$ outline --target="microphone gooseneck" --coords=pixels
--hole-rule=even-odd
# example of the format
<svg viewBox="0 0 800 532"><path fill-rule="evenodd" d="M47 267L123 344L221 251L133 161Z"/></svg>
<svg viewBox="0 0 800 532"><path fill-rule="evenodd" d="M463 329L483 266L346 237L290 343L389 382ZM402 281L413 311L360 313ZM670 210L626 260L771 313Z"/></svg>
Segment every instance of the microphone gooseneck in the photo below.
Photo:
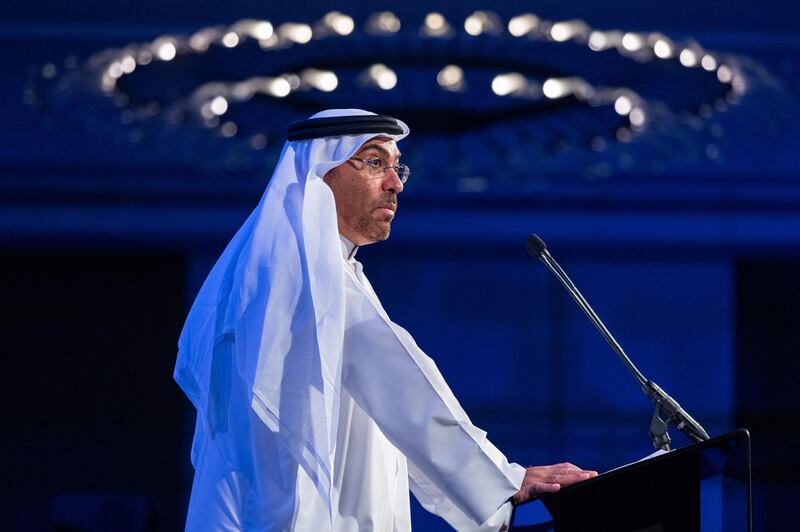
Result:
<svg viewBox="0 0 800 532"><path fill-rule="evenodd" d="M668 423L673 423L694 442L708 440L709 436L699 423L692 418L682 407L656 384L648 379L640 372L566 273L548 251L545 242L537 235L533 234L528 237L526 249L533 257L541 260L562 284L608 343L641 386L643 391L655 405L656 409L651 422L650 433L653 444L656 449L669 450L670 440L667 430Z"/></svg>

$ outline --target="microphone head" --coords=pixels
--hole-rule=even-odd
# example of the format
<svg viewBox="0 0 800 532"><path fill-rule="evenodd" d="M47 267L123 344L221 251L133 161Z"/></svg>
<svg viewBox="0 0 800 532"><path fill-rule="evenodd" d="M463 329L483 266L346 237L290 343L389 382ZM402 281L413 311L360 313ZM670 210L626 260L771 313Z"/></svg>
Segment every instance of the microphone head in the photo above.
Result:
<svg viewBox="0 0 800 532"><path fill-rule="evenodd" d="M526 245L526 249L534 258L539 258L543 255L546 250L546 245L542 239L536 234L531 234L528 238Z"/></svg>

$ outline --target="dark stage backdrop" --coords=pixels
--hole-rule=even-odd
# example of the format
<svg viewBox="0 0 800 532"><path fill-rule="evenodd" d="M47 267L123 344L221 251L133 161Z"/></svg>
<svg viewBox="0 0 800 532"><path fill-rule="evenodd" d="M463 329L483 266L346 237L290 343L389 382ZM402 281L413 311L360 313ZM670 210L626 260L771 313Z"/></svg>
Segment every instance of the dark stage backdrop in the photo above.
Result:
<svg viewBox="0 0 800 532"><path fill-rule="evenodd" d="M737 362L738 372L736 397L737 425L750 427L752 438L754 495L754 505L757 515L755 530L790 530L798 525L797 502L800 498L800 467L797 456L800 445L800 416L798 412L798 376L800 372L800 336L798 329L800 314L800 260L776 260L742 261L737 264L736 277L737 303Z"/></svg>
<svg viewBox="0 0 800 532"><path fill-rule="evenodd" d="M171 379L176 340L184 313L184 261L180 255L89 251L5 252L1 255L0 299L3 303L3 425L0 452L3 466L0 502L0 529L13 531L66 530L136 530L141 520L149 520L153 530L170 531L181 529L187 493L184 474L187 452L185 400Z"/></svg>

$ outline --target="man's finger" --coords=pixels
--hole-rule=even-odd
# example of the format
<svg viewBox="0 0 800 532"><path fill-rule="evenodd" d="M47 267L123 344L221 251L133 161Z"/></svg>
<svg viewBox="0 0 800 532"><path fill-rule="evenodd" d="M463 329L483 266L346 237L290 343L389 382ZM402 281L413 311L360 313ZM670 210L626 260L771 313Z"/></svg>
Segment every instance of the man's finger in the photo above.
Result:
<svg viewBox="0 0 800 532"><path fill-rule="evenodd" d="M555 475L553 479L555 484L556 483L561 486L568 486L576 483L582 481L592 478L591 472L584 472L586 471L578 473L570 473Z"/></svg>
<svg viewBox="0 0 800 532"><path fill-rule="evenodd" d="M583 470L574 466L573 468L566 468L560 469L555 471L555 473L561 475L565 474L578 473L589 473L593 476L597 475L597 471L587 470Z"/></svg>
<svg viewBox="0 0 800 532"><path fill-rule="evenodd" d="M532 485L529 494L529 498L540 494L549 493L553 493L559 491L562 486L556 483L537 483Z"/></svg>

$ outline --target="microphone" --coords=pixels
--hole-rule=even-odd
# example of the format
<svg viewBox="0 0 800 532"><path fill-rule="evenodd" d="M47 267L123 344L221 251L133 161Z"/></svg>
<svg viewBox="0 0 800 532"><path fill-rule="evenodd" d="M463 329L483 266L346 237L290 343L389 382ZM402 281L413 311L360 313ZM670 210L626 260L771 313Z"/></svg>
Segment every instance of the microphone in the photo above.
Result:
<svg viewBox="0 0 800 532"><path fill-rule="evenodd" d="M549 252L545 243L537 234L530 234L526 244L526 249L533 257L541 260L562 284L608 343L641 386L643 391L656 406L650 429L651 441L656 449L670 450L671 440L667 431L669 422L673 424L695 443L708 440L709 436L699 423L692 418L682 407L654 382L648 379L639 371L575 285Z"/></svg>
<svg viewBox="0 0 800 532"><path fill-rule="evenodd" d="M531 234L528 238L526 245L526 248L531 255L536 258L541 258L541 255L547 250L544 242L539 236L535 234Z"/></svg>

